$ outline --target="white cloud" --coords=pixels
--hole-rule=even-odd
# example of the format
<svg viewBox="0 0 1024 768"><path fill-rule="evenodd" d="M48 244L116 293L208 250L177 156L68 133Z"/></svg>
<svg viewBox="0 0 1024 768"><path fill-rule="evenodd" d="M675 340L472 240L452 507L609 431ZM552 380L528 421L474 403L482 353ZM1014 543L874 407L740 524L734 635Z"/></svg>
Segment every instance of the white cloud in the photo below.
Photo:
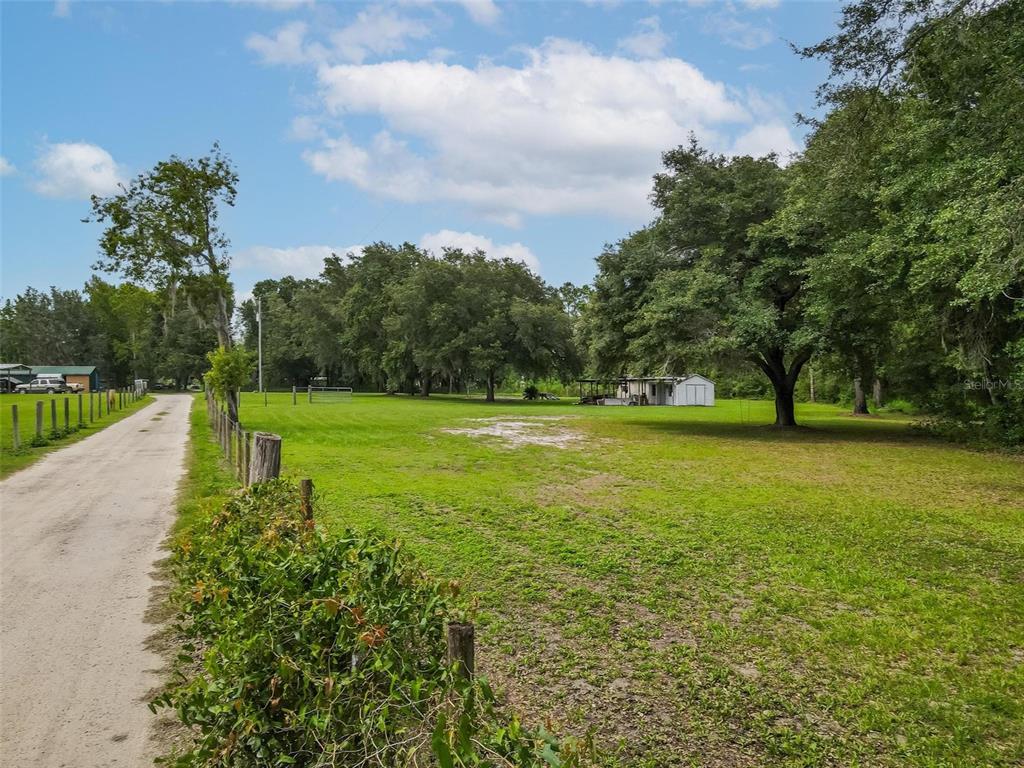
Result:
<svg viewBox="0 0 1024 768"><path fill-rule="evenodd" d="M70 0L55 0L52 16L59 18L69 18L71 15L71 5Z"/></svg>
<svg viewBox="0 0 1024 768"><path fill-rule="evenodd" d="M787 126L779 120L774 120L753 127L738 137L731 148L730 154L739 155L747 155L758 157L774 152L778 154L780 161L784 164L788 163L790 156L800 151L800 147L793 138Z"/></svg>
<svg viewBox="0 0 1024 768"><path fill-rule="evenodd" d="M423 235L418 246L437 255L441 254L444 248L458 248L468 253L479 249L485 252L488 257L494 259L508 258L523 263L535 273L540 274L540 262L528 247L519 242L504 244L496 244L488 237L469 232L461 232L445 229L437 232Z"/></svg>
<svg viewBox="0 0 1024 768"><path fill-rule="evenodd" d="M753 9L766 9L775 8L779 6L781 0L743 0L744 5Z"/></svg>
<svg viewBox="0 0 1024 768"><path fill-rule="evenodd" d="M361 252L362 246L335 247L323 245L308 245L294 247L280 248L265 246L254 246L243 249L233 255L233 264L236 269L258 271L262 273L260 279L278 278L290 275L299 279L316 277L322 272L324 260L333 253L345 259L349 253Z"/></svg>
<svg viewBox="0 0 1024 768"><path fill-rule="evenodd" d="M450 49L442 47L435 47L428 52L428 59L432 61L443 61L448 59L455 55L454 51Z"/></svg>
<svg viewBox="0 0 1024 768"><path fill-rule="evenodd" d="M486 26L490 26L496 24L499 19L501 14L501 10L493 0L457 0L465 9L475 23Z"/></svg>
<svg viewBox="0 0 1024 768"><path fill-rule="evenodd" d="M88 198L91 194L108 195L117 191L119 184L125 183L122 171L109 153L100 146L82 142L46 144L35 162L39 176L33 184L36 191L45 196L60 198Z"/></svg>
<svg viewBox="0 0 1024 768"><path fill-rule="evenodd" d="M241 5L249 5L256 6L262 9L285 12L294 10L304 6L312 6L315 0L229 0L230 4Z"/></svg>
<svg viewBox="0 0 1024 768"><path fill-rule="evenodd" d="M660 169L660 152L684 142L691 130L711 149L728 152L735 136L768 119L752 95L735 92L703 75L697 68L679 58L639 59L601 55L577 43L552 39L537 48L524 49L525 62L517 67L482 61L473 67L434 61L390 61L376 64L320 66L318 75L324 108L332 118L354 115L378 116L384 125L373 138L361 142L344 133L330 137L303 153L312 170L328 179L347 182L378 196L409 202L445 200L465 203L483 216L515 226L523 214L600 213L640 222L649 216L650 176ZM780 143L772 148L785 153L795 144L784 126L781 131L748 136L747 145L771 136Z"/></svg>
<svg viewBox="0 0 1024 768"><path fill-rule="evenodd" d="M431 30L421 21L400 15L391 10L371 6L357 14L356 19L349 25L330 34L330 38L334 48L343 59L360 63L370 54L389 54L404 49L407 41L427 37Z"/></svg>
<svg viewBox="0 0 1024 768"><path fill-rule="evenodd" d="M250 35L245 45L260 55L264 63L274 65L316 64L339 61L361 63L369 57L392 54L404 49L411 40L421 39L430 35L430 28L422 21L379 6L372 6L360 11L350 23L329 33L326 43L307 40L308 25L300 21L292 21L282 26L270 37L259 34Z"/></svg>
<svg viewBox="0 0 1024 768"><path fill-rule="evenodd" d="M316 116L308 115L295 116L291 122L288 133L288 137L294 140L306 142L326 137L326 134L320 124L319 120Z"/></svg>
<svg viewBox="0 0 1024 768"><path fill-rule="evenodd" d="M16 174L16 167L4 157L0 155L0 177Z"/></svg>
<svg viewBox="0 0 1024 768"><path fill-rule="evenodd" d="M642 58L658 58L662 56L670 40L669 36L662 31L658 17L652 16L640 20L636 26L636 30L633 34L618 41L618 49Z"/></svg>
<svg viewBox="0 0 1024 768"><path fill-rule="evenodd" d="M307 25L300 21L293 21L283 26L277 30L273 37L256 34L251 35L246 41L246 46L258 53L266 64L279 64L292 65L306 63L310 60L311 53L306 49L305 40Z"/></svg>

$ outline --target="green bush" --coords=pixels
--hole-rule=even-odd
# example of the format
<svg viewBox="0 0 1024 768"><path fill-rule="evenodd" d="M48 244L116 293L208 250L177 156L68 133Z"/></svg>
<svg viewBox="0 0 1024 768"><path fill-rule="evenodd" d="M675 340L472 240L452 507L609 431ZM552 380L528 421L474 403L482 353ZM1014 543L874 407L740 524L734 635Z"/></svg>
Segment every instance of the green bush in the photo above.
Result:
<svg viewBox="0 0 1024 768"><path fill-rule="evenodd" d="M540 391L536 385L530 384L524 389L523 396L524 399L533 401L538 399L540 395Z"/></svg>
<svg viewBox="0 0 1024 768"><path fill-rule="evenodd" d="M514 718L502 717L484 680L463 680L445 660L446 622L465 618L452 606L458 585L437 583L427 578L398 544L374 534L328 537L303 517L296 488L285 481L267 482L231 499L217 515L178 541L171 562L177 581L178 631L189 640L180 657L175 681L153 704L172 708L198 734L190 752L164 759L175 766L324 766L391 765L489 766L580 765L582 749L577 745L561 745L545 733L526 731Z"/></svg>
<svg viewBox="0 0 1024 768"><path fill-rule="evenodd" d="M884 410L891 412L896 412L911 415L915 415L919 413L919 409L907 400L899 399L890 399L885 402Z"/></svg>

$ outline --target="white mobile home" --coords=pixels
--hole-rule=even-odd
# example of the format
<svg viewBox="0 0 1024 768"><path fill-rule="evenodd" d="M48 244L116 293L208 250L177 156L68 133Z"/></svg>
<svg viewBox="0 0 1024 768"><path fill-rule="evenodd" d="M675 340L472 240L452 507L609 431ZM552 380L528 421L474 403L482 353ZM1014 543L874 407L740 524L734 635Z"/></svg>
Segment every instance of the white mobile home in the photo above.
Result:
<svg viewBox="0 0 1024 768"><path fill-rule="evenodd" d="M709 378L695 374L677 376L653 376L649 377L627 376L611 381L589 379L580 381L580 401L605 405L659 405L682 406L715 406L715 385ZM583 384L590 384L590 396L584 396Z"/></svg>
<svg viewBox="0 0 1024 768"><path fill-rule="evenodd" d="M626 377L620 381L618 396L622 399L642 405L701 406L713 406L715 401L714 382L696 373L680 376L644 377Z"/></svg>

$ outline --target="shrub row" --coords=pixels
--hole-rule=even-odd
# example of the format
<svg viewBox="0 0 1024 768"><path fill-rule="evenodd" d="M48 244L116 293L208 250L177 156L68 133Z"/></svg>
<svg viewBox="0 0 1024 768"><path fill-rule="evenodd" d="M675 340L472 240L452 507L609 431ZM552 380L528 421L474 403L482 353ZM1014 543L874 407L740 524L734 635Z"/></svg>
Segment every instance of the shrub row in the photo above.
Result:
<svg viewBox="0 0 1024 768"><path fill-rule="evenodd" d="M177 540L171 562L175 577L176 630L187 640L177 662L174 680L152 706L173 708L196 736L188 751L162 758L173 766L430 766L581 766L585 749L577 743L560 743L544 731L530 731L502 713L484 679L465 680L445 657L446 622L464 619L453 605L458 585L438 583L426 577L398 543L375 534L327 536L302 514L297 488L283 479L262 484L230 498L221 511Z"/></svg>

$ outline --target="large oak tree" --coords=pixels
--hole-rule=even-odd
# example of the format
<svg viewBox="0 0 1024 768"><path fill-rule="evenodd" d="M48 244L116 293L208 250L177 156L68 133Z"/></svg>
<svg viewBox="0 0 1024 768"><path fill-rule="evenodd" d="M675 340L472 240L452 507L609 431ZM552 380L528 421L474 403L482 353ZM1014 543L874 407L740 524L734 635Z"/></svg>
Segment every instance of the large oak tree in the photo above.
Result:
<svg viewBox="0 0 1024 768"><path fill-rule="evenodd" d="M808 249L803 242L789 238L771 219L783 203L787 175L774 158L726 157L709 153L694 141L664 154L665 171L655 177L653 200L661 214L653 224L600 256L592 308L588 312L588 333L598 362L606 373L623 372L636 365L646 373L672 373L717 359L738 358L764 372L775 392L776 426L795 426L794 389L798 376L814 350L817 334L807 314L803 292Z"/></svg>

